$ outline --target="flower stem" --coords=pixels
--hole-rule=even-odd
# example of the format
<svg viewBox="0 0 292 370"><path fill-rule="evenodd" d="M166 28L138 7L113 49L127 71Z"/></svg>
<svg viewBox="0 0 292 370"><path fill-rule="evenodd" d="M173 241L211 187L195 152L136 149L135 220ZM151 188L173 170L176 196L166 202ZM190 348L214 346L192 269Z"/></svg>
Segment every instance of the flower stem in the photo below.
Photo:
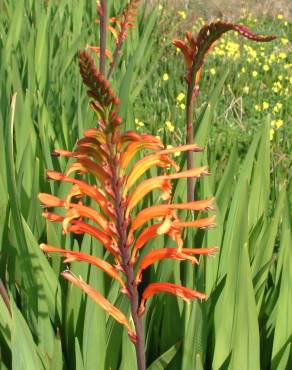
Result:
<svg viewBox="0 0 292 370"><path fill-rule="evenodd" d="M100 72L104 75L105 75L105 71L106 51L106 43L107 23L107 0L101 0L100 22Z"/></svg>
<svg viewBox="0 0 292 370"><path fill-rule="evenodd" d="M118 173L119 163L116 157L112 156L111 166L113 190L115 197L115 205L117 221L117 228L119 236L119 248L121 252L122 265L126 277L128 293L129 292L131 308L131 313L135 328L136 336L136 341L135 346L138 370L144 370L146 369L144 341L144 330L142 325L142 321L138 314L139 300L138 290L135 281L133 265L130 260L130 251L127 245L127 230L128 224L125 215L124 208L121 196L120 181Z"/></svg>

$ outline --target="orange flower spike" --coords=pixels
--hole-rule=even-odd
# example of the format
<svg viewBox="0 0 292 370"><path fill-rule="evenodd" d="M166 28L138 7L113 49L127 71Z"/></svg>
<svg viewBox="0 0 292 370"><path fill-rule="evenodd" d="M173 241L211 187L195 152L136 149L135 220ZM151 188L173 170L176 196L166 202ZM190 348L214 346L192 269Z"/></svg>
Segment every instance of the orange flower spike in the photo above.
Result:
<svg viewBox="0 0 292 370"><path fill-rule="evenodd" d="M150 265L154 264L154 263L163 259L174 259L182 261L183 260L188 260L192 262L193 265L194 263L198 264L198 260L194 257L190 255L193 253L184 253L184 249L181 250L183 251L179 251L175 248L161 248L163 249L159 249L153 250L146 254L142 260L139 265L139 269L138 269L135 281L138 285L141 281L141 277L143 270L147 269Z"/></svg>
<svg viewBox="0 0 292 370"><path fill-rule="evenodd" d="M166 292L177 296L185 300L188 304L191 299L195 299L206 300L207 296L204 294L188 288L178 285L170 283L153 283L148 285L144 291L143 290L142 298L139 309L139 317L143 314L145 310L145 303L148 298L156 294Z"/></svg>
<svg viewBox="0 0 292 370"><path fill-rule="evenodd" d="M112 265L105 261L101 259L94 256L88 255L88 254L75 251L71 251L58 248L45 244L41 244L40 246L42 250L46 253L59 253L65 258L64 263L70 263L74 261L85 262L90 264L99 268L109 275L109 276L118 281L124 291L126 290L125 284L121 277L117 271Z"/></svg>
<svg viewBox="0 0 292 370"><path fill-rule="evenodd" d="M123 313L113 305L102 295L97 291L87 284L80 278L75 277L70 271L64 271L61 275L67 280L73 284L77 286L84 292L88 295L98 304L110 315L117 321L121 324L127 328L129 336L134 342L136 337L136 336L129 322Z"/></svg>
<svg viewBox="0 0 292 370"><path fill-rule="evenodd" d="M100 54L100 47L92 46L88 45L87 47L98 55ZM108 49L106 49L105 52L106 57L108 58L111 63L112 61L112 54L110 50Z"/></svg>

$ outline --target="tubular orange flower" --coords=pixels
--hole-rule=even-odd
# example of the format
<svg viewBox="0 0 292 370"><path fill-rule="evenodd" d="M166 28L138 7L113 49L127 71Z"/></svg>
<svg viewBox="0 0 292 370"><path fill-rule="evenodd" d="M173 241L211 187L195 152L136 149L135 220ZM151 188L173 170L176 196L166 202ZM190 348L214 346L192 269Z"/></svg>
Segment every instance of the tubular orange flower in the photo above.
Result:
<svg viewBox="0 0 292 370"><path fill-rule="evenodd" d="M132 329L130 324L124 314L113 305L106 299L97 291L87 284L81 279L76 277L69 271L62 272L62 276L67 280L73 284L77 286L93 299L97 303L110 315L117 321L126 327L130 338L135 341L136 336Z"/></svg>
<svg viewBox="0 0 292 370"><path fill-rule="evenodd" d="M148 298L154 295L159 293L166 292L177 296L189 303L190 300L196 298L202 300L208 299L206 298L208 297L204 294L188 288L178 285L170 283L153 283L148 285L144 291L143 290L142 298L139 309L139 316L141 316L145 310L145 303Z"/></svg>
<svg viewBox="0 0 292 370"><path fill-rule="evenodd" d="M184 253L185 249L183 249L179 251L175 248L161 248L163 249L158 249L151 251L145 255L145 256L142 260L139 265L139 268L135 280L136 284L139 284L141 280L141 276L143 271L151 265L158 261L162 259L190 260L193 264L199 262L196 258L191 256L192 253L189 250L188 253Z"/></svg>
<svg viewBox="0 0 292 370"><path fill-rule="evenodd" d="M42 250L46 253L59 253L65 258L64 263L70 263L74 261L86 262L101 269L111 277L119 282L125 293L126 287L124 282L115 268L109 263L101 259L94 256L88 255L88 254L75 251L70 251L59 248L54 247L46 244L41 244L40 246Z"/></svg>

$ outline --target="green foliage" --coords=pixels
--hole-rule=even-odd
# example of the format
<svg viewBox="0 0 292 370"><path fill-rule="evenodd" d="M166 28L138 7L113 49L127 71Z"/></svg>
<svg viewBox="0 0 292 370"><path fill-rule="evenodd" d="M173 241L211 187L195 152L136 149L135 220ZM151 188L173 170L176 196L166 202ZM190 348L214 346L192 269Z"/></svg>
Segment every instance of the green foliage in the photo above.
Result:
<svg viewBox="0 0 292 370"><path fill-rule="evenodd" d="M218 53L209 59L201 85L202 94L197 105L194 140L205 147L205 152L195 156L196 165L208 162L212 176L196 184L196 194L201 200L215 194L217 206L217 227L207 233L193 232L187 235L188 247L219 245L219 255L201 261L199 267L181 267L178 261L167 261L146 273L179 284L182 278L190 287L207 292L209 299L204 303L196 302L189 307L174 297L158 296L148 301L145 323L148 370L171 369L200 370L204 368L223 369L288 369L292 367L292 321L290 304L292 271L291 234L291 181L288 170L291 165L291 131L288 124L291 107L285 94L287 73L284 67L290 63L287 55L284 59L276 57L287 50L280 40L274 52L269 45L258 51L257 76L252 78L253 62L245 64L246 49L232 62L227 56L223 64ZM98 43L98 28L95 24L97 2L84 0L62 1L4 0L0 6L0 92L0 188L0 277L8 292L10 308L0 296L0 366L4 369L90 369L135 370L133 347L122 328L79 291L59 280L59 272L65 268L57 256L47 259L39 249L39 242L45 242L87 252L103 253L101 249L95 248L90 237L75 240L63 235L59 225L47 223L42 219L37 195L41 190L60 195L65 194L66 184L46 183L45 168L65 170L66 161L50 157L54 148L71 149L84 130L95 125L95 119L89 109L77 66L76 52L85 45ZM128 129L133 128L135 121L144 123L148 130L164 137L165 144L176 145L184 140L183 116L185 112L176 98L183 89L183 67L175 53L157 42L158 22L164 23L157 11L150 12L143 7L138 19L138 26L130 32L129 41L123 48L123 59L113 77L122 102L121 113ZM102 273L95 274L85 265L72 265L72 271L83 276L112 302L125 311L127 307L115 284L110 285ZM277 30L282 38L286 38L291 25L282 27L282 21L270 21L263 25ZM226 107L240 96L243 100L244 114L239 121L237 102L226 113ZM174 194L176 200L185 199L185 183L179 182ZM275 52L276 62L268 63L272 74L264 73L265 58ZM272 141L270 137L271 121L283 119L283 126L275 130ZM110 13L115 14L126 1L111 1L109 5ZM273 86L278 81L282 82L283 96L273 92ZM167 119L175 125L175 131L169 131L164 124ZM162 237L152 247L166 246ZM273 110L277 103L283 103L279 113ZM250 93L243 96L244 86L249 86ZM270 108L263 110L263 101L269 102ZM12 95L17 92L16 100L11 107ZM163 73L169 74L169 80L163 81ZM268 111L273 116L263 121ZM222 73L227 63L229 72ZM186 162L182 154L181 165Z"/></svg>

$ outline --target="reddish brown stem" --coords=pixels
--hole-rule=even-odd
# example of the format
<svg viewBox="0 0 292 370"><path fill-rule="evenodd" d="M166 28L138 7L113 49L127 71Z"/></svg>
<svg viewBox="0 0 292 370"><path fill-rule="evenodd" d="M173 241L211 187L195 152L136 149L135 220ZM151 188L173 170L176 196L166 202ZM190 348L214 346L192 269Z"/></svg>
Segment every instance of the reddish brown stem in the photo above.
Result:
<svg viewBox="0 0 292 370"><path fill-rule="evenodd" d="M186 136L186 143L188 144L192 144L193 142L193 105L194 101L193 96L193 88L192 83L188 83L187 99L186 116L187 131ZM190 202L194 200L194 182L193 178L188 178L187 181L187 198L188 202ZM193 152L189 151L187 155L187 168L188 170L193 168Z"/></svg>
<svg viewBox="0 0 292 370"><path fill-rule="evenodd" d="M101 73L105 76L105 72L106 52L106 46L107 26L107 0L101 0L100 21L100 68L99 68Z"/></svg>
<svg viewBox="0 0 292 370"><path fill-rule="evenodd" d="M136 341L135 346L138 370L146 370L144 340L144 331L141 319L138 315L139 301L139 297L137 287L135 283L135 279L133 265L130 261L130 252L127 246L127 229L128 225L125 216L124 208L122 202L120 185L118 171L119 162L114 155L111 165L113 188L115 196L115 205L117 221L117 228L119 236L119 248L121 253L122 265L126 277L128 293L129 292L131 308L131 313L135 328L136 336Z"/></svg>

